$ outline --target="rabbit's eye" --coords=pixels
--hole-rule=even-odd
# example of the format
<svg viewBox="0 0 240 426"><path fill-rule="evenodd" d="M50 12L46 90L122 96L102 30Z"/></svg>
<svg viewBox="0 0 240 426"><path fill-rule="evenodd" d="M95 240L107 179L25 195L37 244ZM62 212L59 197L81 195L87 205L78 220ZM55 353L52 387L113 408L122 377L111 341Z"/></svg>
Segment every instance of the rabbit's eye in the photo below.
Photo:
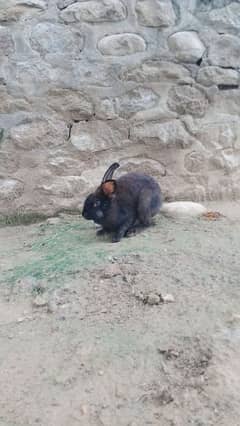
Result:
<svg viewBox="0 0 240 426"><path fill-rule="evenodd" d="M94 202L93 207L98 207L100 205L100 201L98 200Z"/></svg>

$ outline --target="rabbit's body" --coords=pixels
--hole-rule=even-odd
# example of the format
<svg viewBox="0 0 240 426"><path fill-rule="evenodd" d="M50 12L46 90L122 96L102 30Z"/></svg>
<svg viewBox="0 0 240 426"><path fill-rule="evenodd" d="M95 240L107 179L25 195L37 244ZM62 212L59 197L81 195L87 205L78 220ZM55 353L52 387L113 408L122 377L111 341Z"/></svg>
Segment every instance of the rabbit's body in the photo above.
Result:
<svg viewBox="0 0 240 426"><path fill-rule="evenodd" d="M95 193L90 195L85 202L83 212L83 216L87 219L92 220L96 223L102 226L102 232L109 232L113 233L113 242L118 241L137 225L144 226L149 226L151 223L151 218L159 212L162 202L160 188L158 184L152 177L138 173L128 173L115 180L109 180L105 182L97 189Z"/></svg>

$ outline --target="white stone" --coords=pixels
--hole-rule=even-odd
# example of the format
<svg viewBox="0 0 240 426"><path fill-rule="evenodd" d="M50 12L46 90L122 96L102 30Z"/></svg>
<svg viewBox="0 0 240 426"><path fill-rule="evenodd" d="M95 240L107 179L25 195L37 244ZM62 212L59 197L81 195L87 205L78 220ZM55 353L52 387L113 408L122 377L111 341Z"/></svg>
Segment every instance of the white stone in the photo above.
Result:
<svg viewBox="0 0 240 426"><path fill-rule="evenodd" d="M240 67L240 41L239 37L227 34L222 34L224 35L219 35L216 39L212 41L209 47L208 57L211 64L223 67L231 67L236 68Z"/></svg>
<svg viewBox="0 0 240 426"><path fill-rule="evenodd" d="M105 22L114 22L123 20L126 18L127 14L125 5L119 0L103 0L99 1L91 0L87 1L75 3L69 6L60 13L62 20L67 23L82 22L96 23Z"/></svg>
<svg viewBox="0 0 240 426"><path fill-rule="evenodd" d="M238 85L239 81L239 75L237 71L230 69L226 69L215 66L207 66L200 69L197 75L197 82L205 86L218 85Z"/></svg>
<svg viewBox="0 0 240 426"><path fill-rule="evenodd" d="M192 31L181 31L183 32L178 32L172 35L168 39L168 43L171 50L175 55L178 60L185 62L194 63L198 61L203 55L205 51L205 47L201 40L196 32Z"/></svg>
<svg viewBox="0 0 240 426"><path fill-rule="evenodd" d="M104 55L113 56L121 56L130 55L139 52L143 52L146 48L146 44L144 39L140 36L136 34L128 33L121 33L123 34L118 34L107 36L101 39L98 43L98 48L100 52Z"/></svg>
<svg viewBox="0 0 240 426"><path fill-rule="evenodd" d="M144 26L155 27L166 27L174 25L176 17L171 0L137 0L136 5L136 10L140 24Z"/></svg>
<svg viewBox="0 0 240 426"><path fill-rule="evenodd" d="M177 217L181 218L188 217L197 217L207 212L207 208L202 205L201 204L188 201L177 201L179 202L164 203L161 209L161 213L167 216L172 217Z"/></svg>

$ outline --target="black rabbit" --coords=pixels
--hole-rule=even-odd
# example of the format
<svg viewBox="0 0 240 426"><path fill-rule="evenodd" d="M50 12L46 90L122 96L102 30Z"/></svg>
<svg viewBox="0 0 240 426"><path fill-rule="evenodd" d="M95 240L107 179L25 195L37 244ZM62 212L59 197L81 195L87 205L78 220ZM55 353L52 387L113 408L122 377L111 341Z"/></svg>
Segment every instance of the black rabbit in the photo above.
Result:
<svg viewBox="0 0 240 426"><path fill-rule="evenodd" d="M85 201L82 214L85 219L92 220L103 227L99 233L109 232L113 234L112 238L112 242L117 242L128 233L132 231L137 226L141 226L145 227L150 225L152 217L159 212L162 202L161 190L157 182L151 177L147 175L139 173L128 173L115 180L111 179L114 172L119 166L119 163L113 163L105 173L101 184L94 193L90 194Z"/></svg>

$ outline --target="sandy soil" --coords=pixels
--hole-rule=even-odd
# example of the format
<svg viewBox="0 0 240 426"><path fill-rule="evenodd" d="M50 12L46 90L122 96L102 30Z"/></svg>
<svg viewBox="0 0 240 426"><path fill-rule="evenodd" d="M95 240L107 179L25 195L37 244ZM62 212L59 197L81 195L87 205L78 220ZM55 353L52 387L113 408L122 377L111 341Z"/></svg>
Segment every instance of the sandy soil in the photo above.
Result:
<svg viewBox="0 0 240 426"><path fill-rule="evenodd" d="M0 366L0 426L78 426L144 426L148 425L175 426L240 426L240 260L240 209L234 204L221 207L228 215L214 222L202 219L176 220L159 217L156 226L134 237L125 239L120 244L111 244L106 238L96 239L93 225L76 217L63 216L59 219L29 226L0 228Z"/></svg>

